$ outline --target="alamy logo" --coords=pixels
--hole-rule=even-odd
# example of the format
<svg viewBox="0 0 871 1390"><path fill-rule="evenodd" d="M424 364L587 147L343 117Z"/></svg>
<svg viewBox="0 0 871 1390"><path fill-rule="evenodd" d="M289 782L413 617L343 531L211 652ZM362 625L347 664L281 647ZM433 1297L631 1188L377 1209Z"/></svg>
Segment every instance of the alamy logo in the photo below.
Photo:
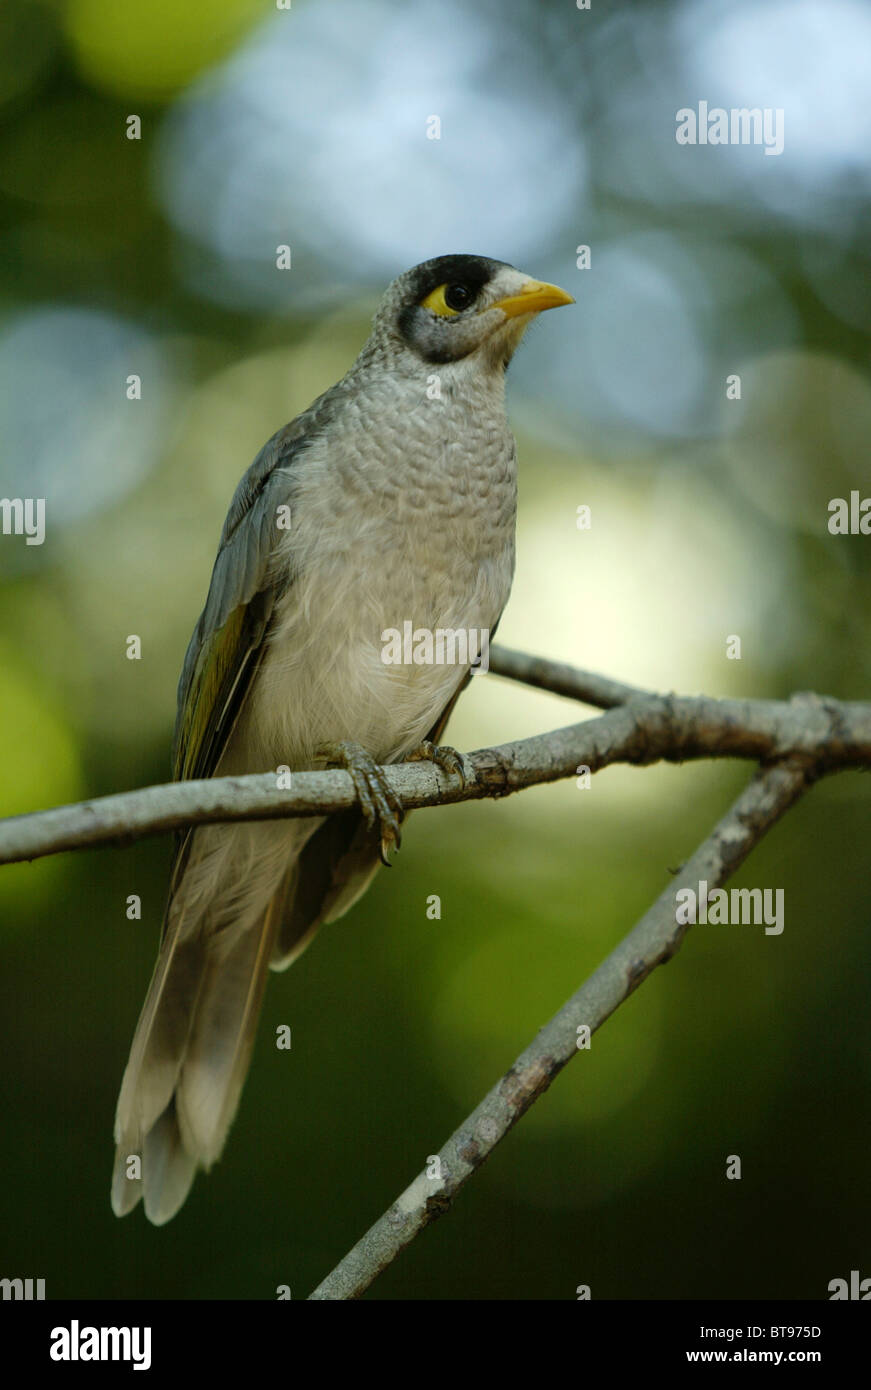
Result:
<svg viewBox="0 0 871 1390"><path fill-rule="evenodd" d="M45 499L22 498L1 498L0 503L0 527L3 535L25 535L27 545L41 545L45 537Z"/></svg>
<svg viewBox="0 0 871 1390"><path fill-rule="evenodd" d="M134 1370L148 1370L151 1365L151 1327L80 1327L79 1320L73 1319L69 1327L58 1326L52 1329L51 1336L50 1357L56 1361L132 1361Z"/></svg>
<svg viewBox="0 0 871 1390"><path fill-rule="evenodd" d="M489 670L489 629L415 628L410 620L405 620L402 632L396 627L381 632L382 649L381 654L382 663L394 665L443 665L470 666L473 674Z"/></svg>
<svg viewBox="0 0 871 1390"><path fill-rule="evenodd" d="M1 1278L0 1283L0 1294L3 1300L45 1300L45 1279L22 1278Z"/></svg>
<svg viewBox="0 0 871 1390"><path fill-rule="evenodd" d="M849 1284L845 1278L836 1278L831 1280L828 1285L830 1296L830 1301L847 1300L866 1301L871 1300L871 1278L862 1279L859 1270L850 1270Z"/></svg>
<svg viewBox="0 0 871 1390"><path fill-rule="evenodd" d="M707 101L699 101L698 110L682 108L676 112L676 142L680 144L743 145L763 145L765 156L782 154L784 147L784 110L780 108L733 108L729 110L716 107L709 109Z"/></svg>
<svg viewBox="0 0 871 1390"><path fill-rule="evenodd" d="M707 881L699 881L698 892L692 888L680 888L675 895L676 907L675 918L678 925L695 924L765 924L765 934L782 934L783 928L784 890L733 888L731 893L724 889L715 889L709 892Z"/></svg>
<svg viewBox="0 0 871 1390"><path fill-rule="evenodd" d="M829 517L828 524L829 533L838 535L847 534L871 535L871 497L862 497L858 489L850 492L849 503L846 498L832 498L828 504Z"/></svg>

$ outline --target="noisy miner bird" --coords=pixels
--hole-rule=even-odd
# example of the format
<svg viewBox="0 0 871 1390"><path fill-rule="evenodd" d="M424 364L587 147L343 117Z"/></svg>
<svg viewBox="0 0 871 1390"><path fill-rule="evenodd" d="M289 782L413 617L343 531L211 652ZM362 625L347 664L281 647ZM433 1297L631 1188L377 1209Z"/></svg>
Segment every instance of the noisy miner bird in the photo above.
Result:
<svg viewBox="0 0 871 1390"><path fill-rule="evenodd" d="M448 255L417 265L391 283L374 318L372 333L347 375L265 445L239 484L224 525L206 603L189 645L179 683L174 758L176 779L343 765L353 778L361 806L332 816L199 826L178 837L157 964L135 1034L117 1105L112 1206L121 1217L143 1198L147 1219L160 1226L180 1210L199 1167L208 1169L221 1153L247 1074L268 968L283 970L301 954L321 924L342 916L366 889L382 856L399 843L402 808L378 766L423 756L462 776L460 757L437 743L471 666L387 662L384 656L386 630L494 630L510 593L515 552L516 448L504 412L504 371L531 319L543 310L573 302L570 295L498 261L475 255Z"/></svg>

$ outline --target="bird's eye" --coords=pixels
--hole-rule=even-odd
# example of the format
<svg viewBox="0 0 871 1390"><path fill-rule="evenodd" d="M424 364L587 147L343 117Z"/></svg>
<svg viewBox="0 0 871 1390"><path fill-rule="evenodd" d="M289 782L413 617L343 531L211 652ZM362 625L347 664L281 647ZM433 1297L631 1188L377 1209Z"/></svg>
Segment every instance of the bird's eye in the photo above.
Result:
<svg viewBox="0 0 871 1390"><path fill-rule="evenodd" d="M473 296L471 290L465 285L461 283L446 286L444 298L447 306L457 312L462 311L471 303Z"/></svg>
<svg viewBox="0 0 871 1390"><path fill-rule="evenodd" d="M470 305L475 297L473 291L466 285L462 283L446 283L431 292L422 302L422 306L438 315L448 317L459 313Z"/></svg>

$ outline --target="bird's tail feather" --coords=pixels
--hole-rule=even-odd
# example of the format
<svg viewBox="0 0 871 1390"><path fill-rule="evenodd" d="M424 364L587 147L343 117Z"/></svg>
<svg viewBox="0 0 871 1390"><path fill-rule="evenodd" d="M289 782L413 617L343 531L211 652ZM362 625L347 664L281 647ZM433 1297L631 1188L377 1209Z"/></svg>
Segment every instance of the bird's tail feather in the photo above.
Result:
<svg viewBox="0 0 871 1390"><path fill-rule="evenodd" d="M198 1168L207 1168L218 1158L237 1107L249 1065L277 925L285 909L292 875L287 858L299 844L301 825L295 842L274 827L259 826L259 836L252 842L250 826L239 826L219 837L206 835L199 853L190 862L169 909L159 956L134 1038L119 1097L115 1130L116 1152L111 1203L117 1216L127 1214L143 1197L147 1218L157 1225L168 1221L183 1204ZM203 878L211 875L211 892L204 891ZM253 862L248 850L256 843L257 854Z"/></svg>
<svg viewBox="0 0 871 1390"><path fill-rule="evenodd" d="M261 920L225 946L221 939L211 943L201 981L193 1028L187 1044L175 1098L177 1117L185 1148L207 1169L218 1159L236 1111L249 1066L266 980L281 893L272 898Z"/></svg>

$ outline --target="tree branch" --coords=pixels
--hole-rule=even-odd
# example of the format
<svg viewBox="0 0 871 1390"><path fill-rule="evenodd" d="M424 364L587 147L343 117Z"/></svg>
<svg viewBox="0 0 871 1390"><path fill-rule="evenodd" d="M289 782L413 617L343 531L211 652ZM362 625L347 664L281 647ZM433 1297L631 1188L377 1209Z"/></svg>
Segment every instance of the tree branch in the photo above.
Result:
<svg viewBox="0 0 871 1390"><path fill-rule="evenodd" d="M465 786L430 763L408 763L384 767L384 775L407 809L498 796L617 763L644 764L714 757L751 758L764 764L733 806L643 918L545 1028L449 1140L440 1153L441 1177L421 1173L311 1296L314 1300L356 1298L418 1233L450 1205L457 1191L577 1051L577 1028L584 1023L593 1033L653 969L677 952L687 928L676 923L676 892L704 881L714 888L725 882L769 828L819 776L839 770L871 767L871 703L843 702L813 694L795 695L790 701L717 699L654 694L573 668L500 648L491 653L492 672L604 709L606 713L565 728L467 755ZM358 804L351 777L343 770L292 773L292 787L283 790L275 773L164 784L0 821L0 863L100 845L197 824L330 814Z"/></svg>
<svg viewBox="0 0 871 1390"><path fill-rule="evenodd" d="M424 1169L309 1297L316 1300L356 1299L416 1236L437 1217L449 1209L457 1192L578 1051L578 1027L585 1024L593 1033L651 972L677 952L688 929L676 923L676 894L682 887L697 890L701 880L716 888L725 882L771 826L803 794L811 779L806 763L783 763L757 773L722 820L633 929L545 1027L438 1152L441 1178L430 1178Z"/></svg>
<svg viewBox="0 0 871 1390"><path fill-rule="evenodd" d="M791 758L814 765L818 775L840 769L871 766L871 704L842 702L812 694L795 695L789 702L649 695L569 668L507 652L499 654L499 672L538 686L613 706L604 714L578 724L468 755L466 786L427 762L386 766L385 777L408 810L502 795L571 776L582 766L595 772L613 763L644 764L716 757L735 757L770 762ZM0 864L28 860L63 851L128 842L138 837L198 824L323 815L353 807L358 802L350 776L343 769L292 773L290 789L280 789L275 773L174 782L0 820ZM613 705L620 691L626 702Z"/></svg>

